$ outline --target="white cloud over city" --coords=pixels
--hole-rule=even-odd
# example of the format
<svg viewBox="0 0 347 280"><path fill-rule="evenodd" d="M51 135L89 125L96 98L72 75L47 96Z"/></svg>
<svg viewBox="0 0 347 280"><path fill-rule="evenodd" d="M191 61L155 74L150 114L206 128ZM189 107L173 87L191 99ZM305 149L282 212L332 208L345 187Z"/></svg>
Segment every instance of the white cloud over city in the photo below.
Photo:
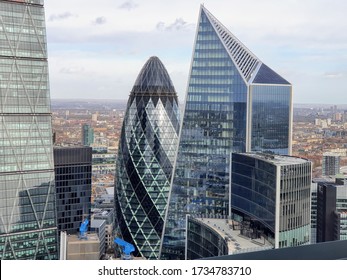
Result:
<svg viewBox="0 0 347 280"><path fill-rule="evenodd" d="M184 100L200 3L196 0L186 1L133 0L127 1L108 0L90 1L45 0L45 4L51 89L51 98L85 98L126 99L140 69L150 56L155 55L161 59L170 74L181 101ZM346 53L347 45L347 21L344 14L347 9L347 0L286 0L282 1L272 0L251 0L239 1L205 0L203 5L255 54L265 63L283 76L293 84L294 92L294 102L303 103L347 103L344 97L347 93L347 57Z"/></svg>

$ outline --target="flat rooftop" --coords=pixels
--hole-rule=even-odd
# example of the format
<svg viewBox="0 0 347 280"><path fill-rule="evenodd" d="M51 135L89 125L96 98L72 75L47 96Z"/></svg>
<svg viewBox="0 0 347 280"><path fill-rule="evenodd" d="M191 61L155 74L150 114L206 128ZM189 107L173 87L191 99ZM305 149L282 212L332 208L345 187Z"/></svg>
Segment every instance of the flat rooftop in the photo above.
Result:
<svg viewBox="0 0 347 280"><path fill-rule="evenodd" d="M298 157L281 155L272 154L258 153L254 153L251 152L247 153L238 153L244 155L258 159L271 163L275 165L284 165L301 164L309 162L309 160L302 158Z"/></svg>
<svg viewBox="0 0 347 280"><path fill-rule="evenodd" d="M87 233L87 239L80 239L78 235L79 234L67 235L67 240L69 244L78 243L91 243L100 242L98 237L96 233Z"/></svg>
<svg viewBox="0 0 347 280"><path fill-rule="evenodd" d="M233 254L249 252L264 250L272 249L273 245L263 238L259 239L251 239L245 236L241 236L240 230L233 230L233 223L238 223L230 219L223 219L201 218L194 218L203 223L216 231L228 242L229 254Z"/></svg>

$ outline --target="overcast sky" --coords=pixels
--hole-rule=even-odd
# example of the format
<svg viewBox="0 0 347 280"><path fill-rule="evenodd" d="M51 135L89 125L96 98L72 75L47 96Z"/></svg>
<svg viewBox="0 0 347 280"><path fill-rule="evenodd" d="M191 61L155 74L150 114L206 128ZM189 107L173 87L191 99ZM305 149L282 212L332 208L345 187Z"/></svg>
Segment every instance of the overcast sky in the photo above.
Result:
<svg viewBox="0 0 347 280"><path fill-rule="evenodd" d="M127 99L130 91L141 68L150 56L158 56L168 70L181 102L185 99L187 81L200 5L204 3L205 7L253 52L261 60L293 84L295 103L312 103L347 104L347 0L200 0L58 0L45 0L45 5L51 97L55 98L123 99Z"/></svg>

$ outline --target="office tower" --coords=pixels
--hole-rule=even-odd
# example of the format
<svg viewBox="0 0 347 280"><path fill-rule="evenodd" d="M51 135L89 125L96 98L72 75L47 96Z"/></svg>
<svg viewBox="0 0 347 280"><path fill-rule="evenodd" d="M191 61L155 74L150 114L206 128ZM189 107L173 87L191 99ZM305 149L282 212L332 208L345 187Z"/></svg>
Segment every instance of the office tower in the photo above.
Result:
<svg viewBox="0 0 347 280"><path fill-rule="evenodd" d="M292 98L292 87L288 82L263 63L252 53L203 6L201 6L193 55L183 118L170 198L165 228L161 258L177 258L182 259L184 254L186 214L197 216L207 216L224 217L229 214L229 158L231 152L261 151L282 154L291 154Z"/></svg>
<svg viewBox="0 0 347 280"><path fill-rule="evenodd" d="M323 154L322 167L322 175L325 176L334 176L340 173L340 156L339 154L331 153L328 152Z"/></svg>
<svg viewBox="0 0 347 280"><path fill-rule="evenodd" d="M89 218L91 213L92 165L92 148L88 147L70 146L66 147L54 146L54 153L55 180L56 188L57 218L59 231L65 231L69 234L77 234L80 226L84 219L85 218Z"/></svg>
<svg viewBox="0 0 347 280"><path fill-rule="evenodd" d="M323 242L337 240L347 240L347 185L340 185L336 183L321 182L318 183L317 198L317 242Z"/></svg>
<svg viewBox="0 0 347 280"><path fill-rule="evenodd" d="M52 138L47 53L44 9L43 0L36 0L26 1L0 1L0 146L0 259L58 259L56 214L55 203L54 172Z"/></svg>
<svg viewBox="0 0 347 280"><path fill-rule="evenodd" d="M90 126L92 125L87 124L83 124L82 127L82 145L87 146L89 146L94 143L94 129Z"/></svg>
<svg viewBox="0 0 347 280"><path fill-rule="evenodd" d="M161 61L156 57L151 57L144 65L137 78L130 94L121 132L116 169L115 191L116 224L119 233L126 242L131 243L137 248L134 256L150 259L157 259L167 203L174 160L177 145L180 120L177 95L167 71Z"/></svg>
<svg viewBox="0 0 347 280"><path fill-rule="evenodd" d="M312 179L311 162L307 160L295 157L254 153L232 153L231 176L231 199L232 211L235 216L241 217L241 234L248 236L261 236L268 240L276 248L291 247L305 244L309 244L311 233L311 209L310 205L311 201L311 183Z"/></svg>
<svg viewBox="0 0 347 280"><path fill-rule="evenodd" d="M92 160L92 169L94 174L104 177L109 174L114 175L115 169L116 155L114 152L108 151L108 150L107 146L97 146L94 144L92 148L93 148L92 155L93 159Z"/></svg>

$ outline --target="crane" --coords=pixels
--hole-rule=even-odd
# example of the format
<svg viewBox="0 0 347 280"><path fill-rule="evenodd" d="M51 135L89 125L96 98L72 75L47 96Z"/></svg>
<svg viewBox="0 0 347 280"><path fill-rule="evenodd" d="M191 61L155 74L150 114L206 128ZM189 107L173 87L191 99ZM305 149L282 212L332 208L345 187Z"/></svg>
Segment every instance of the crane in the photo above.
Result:
<svg viewBox="0 0 347 280"><path fill-rule="evenodd" d="M134 250L135 252L135 247L131 244L117 237L114 239L114 243L119 245L120 246L121 246L123 252L122 259L125 260L130 260L131 258L131 254Z"/></svg>
<svg viewBox="0 0 347 280"><path fill-rule="evenodd" d="M79 230L80 233L79 236L80 239L87 239L87 234L89 221L86 217L83 222L81 224Z"/></svg>

